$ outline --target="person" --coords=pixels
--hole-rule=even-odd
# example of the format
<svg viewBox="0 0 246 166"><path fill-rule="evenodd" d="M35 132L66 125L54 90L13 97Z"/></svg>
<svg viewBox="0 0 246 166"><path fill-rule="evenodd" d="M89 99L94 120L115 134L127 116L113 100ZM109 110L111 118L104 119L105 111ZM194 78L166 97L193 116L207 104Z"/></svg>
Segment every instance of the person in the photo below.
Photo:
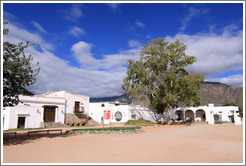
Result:
<svg viewBox="0 0 246 166"><path fill-rule="evenodd" d="M190 127L190 118L188 118L190 117L186 118L186 126L188 126L189 125Z"/></svg>

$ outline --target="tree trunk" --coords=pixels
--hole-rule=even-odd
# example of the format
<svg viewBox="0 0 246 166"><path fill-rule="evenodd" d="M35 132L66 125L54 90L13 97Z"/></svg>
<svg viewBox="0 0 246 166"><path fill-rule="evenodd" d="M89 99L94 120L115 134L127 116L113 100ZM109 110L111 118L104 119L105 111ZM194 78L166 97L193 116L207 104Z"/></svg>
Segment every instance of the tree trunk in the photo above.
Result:
<svg viewBox="0 0 246 166"><path fill-rule="evenodd" d="M170 120L170 109L168 104L165 108L165 114L167 118L167 122L171 121Z"/></svg>

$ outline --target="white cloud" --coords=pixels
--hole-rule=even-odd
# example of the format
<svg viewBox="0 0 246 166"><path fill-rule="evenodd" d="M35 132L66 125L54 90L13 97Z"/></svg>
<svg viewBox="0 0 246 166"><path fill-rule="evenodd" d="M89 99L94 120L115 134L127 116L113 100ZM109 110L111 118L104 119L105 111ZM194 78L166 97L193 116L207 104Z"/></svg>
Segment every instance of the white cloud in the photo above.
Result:
<svg viewBox="0 0 246 166"><path fill-rule="evenodd" d="M76 26L75 26L71 28L70 29L69 33L74 36L77 37L81 37L79 36L84 35L87 33L84 31L85 30Z"/></svg>
<svg viewBox="0 0 246 166"><path fill-rule="evenodd" d="M42 33L47 33L47 32L39 23L35 21L31 21L31 22L36 29Z"/></svg>
<svg viewBox="0 0 246 166"><path fill-rule="evenodd" d="M191 19L194 19L192 18L197 17L203 14L205 14L209 11L206 9L199 9L192 7L191 6L188 10L188 14L187 15L182 21L182 26L180 28L181 31L184 31L186 28Z"/></svg>
<svg viewBox="0 0 246 166"><path fill-rule="evenodd" d="M137 60L139 58L140 50L139 48L134 48L132 49L121 51L117 54L106 55L102 57L105 57L100 61L101 67L101 68L105 69L110 72L113 71L121 71L122 73L126 73L126 69L127 61L130 59Z"/></svg>
<svg viewBox="0 0 246 166"><path fill-rule="evenodd" d="M48 91L64 90L75 93L86 95L93 97L102 97L122 95L121 86L126 75L127 67L127 60L132 59L137 60L139 57L139 53L141 48L138 41L134 40L130 40L128 44L132 48L120 51L114 54L106 55L102 55L102 59L96 59L91 52L92 44L82 41L75 43L71 48L72 54L78 61L82 67L77 67L71 66L70 62L62 59L52 53L50 49L45 49L53 46L44 41L38 34L34 34L10 24L10 35L5 36L12 41L29 40L35 42L43 48L43 52L36 50L35 47L28 47L26 53L34 56L34 62L39 62L41 70L37 77L37 82L28 88L31 91L37 94L44 93ZM174 37L167 37L169 41L173 41L177 38L188 45L188 49L187 54L197 56L197 61L190 70L204 74L207 76L232 70L242 69L242 54L238 53L242 50L242 33L238 32L236 36L231 35L228 30L226 35L207 34L191 35L178 34ZM232 76L220 79L221 82L231 85L240 85L241 76ZM211 79L209 81L217 81Z"/></svg>
<svg viewBox="0 0 246 166"><path fill-rule="evenodd" d="M243 70L243 57L242 53L243 47L243 38L242 31L237 31L236 36L231 35L224 30L221 35L213 34L202 34L192 35L178 34L173 37L166 37L167 40L172 41L178 39L182 42L187 45L188 48L186 52L189 55L197 57L197 61L187 68L190 71L197 72L202 74L206 76L212 76L218 73L224 73L233 70ZM224 34L227 33L227 35Z"/></svg>
<svg viewBox="0 0 246 166"><path fill-rule="evenodd" d="M5 39L3 40L11 41L11 42L16 44L22 41L23 42L28 41L37 45L40 45L41 48L49 50L53 50L54 48L54 46L52 44L45 42L41 36L37 34L32 33L24 29L18 28L20 27L13 25L15 24L8 23L6 27L9 29L9 34L3 38Z"/></svg>
<svg viewBox="0 0 246 166"><path fill-rule="evenodd" d="M129 46L132 47L140 47L141 45L141 43L139 41L135 40L130 40L128 43Z"/></svg>
<svg viewBox="0 0 246 166"><path fill-rule="evenodd" d="M117 3L106 3L106 5L110 7L111 10L115 12L116 10L117 12L117 10L121 4Z"/></svg>
<svg viewBox="0 0 246 166"><path fill-rule="evenodd" d="M126 31L133 32L138 28L144 28L145 26L145 24L139 21L137 21L133 23L129 28L130 29L126 29L128 30Z"/></svg>
<svg viewBox="0 0 246 166"><path fill-rule="evenodd" d="M137 21L135 22L136 26L143 28L146 27L144 26L146 25L141 22Z"/></svg>
<svg viewBox="0 0 246 166"><path fill-rule="evenodd" d="M96 60L96 59L92 57L91 50L92 45L83 41L81 41L77 43L72 46L73 55L79 62L82 66L83 68L92 69L98 68L98 60Z"/></svg>
<svg viewBox="0 0 246 166"><path fill-rule="evenodd" d="M67 20L72 22L76 22L78 19L83 17L83 15L84 15L82 10L80 9L82 5L80 4L72 4L72 5L69 10L62 10L61 13L63 18Z"/></svg>
<svg viewBox="0 0 246 166"><path fill-rule="evenodd" d="M102 59L98 59L94 58L91 52L92 44L84 42L85 41L80 41L72 46L71 50L73 51L73 55L79 62L83 68L90 70L96 70L101 69L109 71L126 71L126 67L124 66L128 63L127 62L128 59L132 59L136 60L139 56L140 45L135 45L134 48L127 50L120 51L120 52L116 54L105 55L104 54Z"/></svg>
<svg viewBox="0 0 246 166"><path fill-rule="evenodd" d="M6 11L3 11L3 18L5 18L7 20L17 20L17 17L11 13Z"/></svg>
<svg viewBox="0 0 246 166"><path fill-rule="evenodd" d="M219 82L229 85L238 87L242 87L243 85L243 75L231 75L231 76L220 78L214 78L206 79L206 81L215 82Z"/></svg>

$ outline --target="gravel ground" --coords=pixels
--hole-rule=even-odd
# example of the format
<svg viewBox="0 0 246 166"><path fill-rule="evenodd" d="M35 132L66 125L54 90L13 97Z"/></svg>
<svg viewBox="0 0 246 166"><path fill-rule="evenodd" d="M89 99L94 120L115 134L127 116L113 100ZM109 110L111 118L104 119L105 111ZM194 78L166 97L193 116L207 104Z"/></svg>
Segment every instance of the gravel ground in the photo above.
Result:
<svg viewBox="0 0 246 166"><path fill-rule="evenodd" d="M47 136L40 137L40 135L28 137L24 134L28 131L19 132L23 134L14 139L5 140L3 148L3 163L95 163L99 164L112 163L195 163L243 163L243 125L225 124L212 125L202 124L194 124L190 126L180 125L167 125L159 127L155 126L143 127L144 132L132 134L85 134L67 135L51 134ZM69 129L67 128L63 128L63 132Z"/></svg>

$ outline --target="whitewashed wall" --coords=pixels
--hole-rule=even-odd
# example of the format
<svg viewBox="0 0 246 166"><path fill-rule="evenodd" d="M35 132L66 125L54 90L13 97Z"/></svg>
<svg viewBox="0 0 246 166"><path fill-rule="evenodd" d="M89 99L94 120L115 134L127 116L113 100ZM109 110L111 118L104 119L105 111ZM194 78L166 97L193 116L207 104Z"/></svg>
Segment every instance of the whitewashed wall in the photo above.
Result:
<svg viewBox="0 0 246 166"><path fill-rule="evenodd" d="M90 114L89 113L89 97L87 96L76 94L64 91L57 91L55 92L47 92L46 94L42 94L42 96L53 97L62 97L66 99L66 113L73 113L75 105L75 102L80 102L81 105L79 106L84 107L84 113Z"/></svg>
<svg viewBox="0 0 246 166"><path fill-rule="evenodd" d="M156 122L154 121L159 121L161 117L161 115L156 113L157 112L148 109L148 108L137 105L130 105L129 108L129 119L134 120L136 120L142 117L144 120L149 121Z"/></svg>
<svg viewBox="0 0 246 166"><path fill-rule="evenodd" d="M179 110L183 111L184 116L187 109L193 111L195 118L196 121L200 121L200 118L196 118L196 111L199 110L204 110L206 114L206 121L210 124L214 124L214 115L217 114L221 116L222 120L222 121L227 122L231 122L231 120L229 118L230 115L234 115L235 123L236 125L241 124L242 124L241 117L240 119L238 112L237 114L238 108L239 107L233 106L228 106L214 107L214 105L212 104L207 105L209 106L190 107L180 107L176 109L173 110L171 114L174 116L172 116L175 120L175 113L178 109Z"/></svg>
<svg viewBox="0 0 246 166"><path fill-rule="evenodd" d="M104 124L116 123L123 123L127 122L129 118L128 111L128 105L115 105L115 103L105 102L96 102L94 103L90 103L90 109L89 116L99 123L99 124L102 123L101 119L104 115L104 111L106 110L110 110L110 115L111 119L110 120L102 119L104 120ZM122 114L122 119L119 121L117 121L115 117L116 113L116 112L120 112L121 116ZM103 104L104 106L104 107L102 106Z"/></svg>
<svg viewBox="0 0 246 166"><path fill-rule="evenodd" d="M64 122L65 103L65 99L61 98L41 97L33 96L35 97L25 96L20 96L20 101L24 101L21 103L14 107L5 107L2 112L4 120L3 129L5 130L15 128L19 127L18 126L18 117L25 117L25 128L36 128L40 127L40 123L45 121L43 120L44 112L44 107L42 106L46 105L57 106L55 114L55 122L65 123Z"/></svg>

